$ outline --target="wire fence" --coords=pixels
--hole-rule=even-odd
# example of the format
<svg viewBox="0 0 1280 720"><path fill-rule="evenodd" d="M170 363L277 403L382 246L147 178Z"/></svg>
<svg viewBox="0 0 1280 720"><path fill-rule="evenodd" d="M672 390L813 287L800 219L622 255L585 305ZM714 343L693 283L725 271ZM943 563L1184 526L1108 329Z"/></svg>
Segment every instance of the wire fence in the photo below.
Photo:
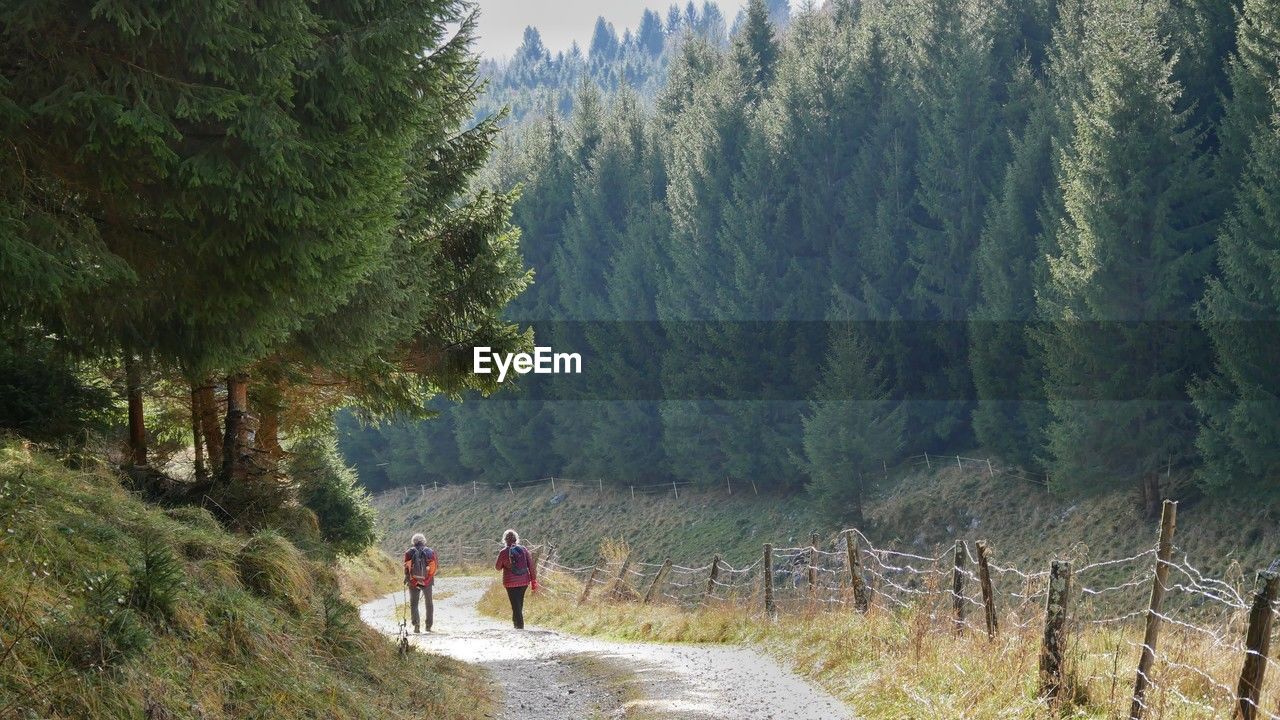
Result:
<svg viewBox="0 0 1280 720"><path fill-rule="evenodd" d="M1027 643L1041 643L1040 686L1046 702L1066 702L1074 686L1095 682L1111 689L1133 687L1133 692L1117 699L1133 703L1127 717L1229 717L1280 720L1280 694L1275 687L1264 694L1264 678L1277 662L1271 655L1280 562L1260 572L1251 586L1241 571L1234 577L1213 577L1198 569L1173 540L1172 520L1157 544L1129 556L1091 560L1084 546L1072 547L1050 569L1022 568L994 563L985 542L972 549L962 541L931 556L877 546L856 528L801 546L764 546L755 561L736 566L715 555L704 565L683 565L667 560L633 558L623 550L587 566L563 564L554 543L532 546L545 592L563 603L655 603L691 612L725 607L761 623L789 615L903 613L939 632L993 638L1004 633ZM456 543L455 557L468 564L494 561L500 542ZM1063 596L1050 592L1053 582L1065 582L1066 600L1056 607ZM1176 511L1175 503L1166 503L1166 514Z"/></svg>

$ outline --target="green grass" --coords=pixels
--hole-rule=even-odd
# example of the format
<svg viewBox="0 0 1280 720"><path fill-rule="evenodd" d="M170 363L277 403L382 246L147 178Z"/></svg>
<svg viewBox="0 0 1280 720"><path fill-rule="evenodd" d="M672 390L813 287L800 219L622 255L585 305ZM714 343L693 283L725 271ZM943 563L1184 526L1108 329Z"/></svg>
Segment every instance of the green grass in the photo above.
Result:
<svg viewBox="0 0 1280 720"><path fill-rule="evenodd" d="M390 642L362 624L352 602L380 590L386 564L372 557L345 562L343 587L328 561L303 553L282 536L268 531L248 538L228 533L204 510L185 508L164 512L129 495L109 471L71 469L15 440L0 443L0 706L0 718L208 718L445 718L461 720L484 717L491 706L483 677L465 664L419 654L401 660Z"/></svg>

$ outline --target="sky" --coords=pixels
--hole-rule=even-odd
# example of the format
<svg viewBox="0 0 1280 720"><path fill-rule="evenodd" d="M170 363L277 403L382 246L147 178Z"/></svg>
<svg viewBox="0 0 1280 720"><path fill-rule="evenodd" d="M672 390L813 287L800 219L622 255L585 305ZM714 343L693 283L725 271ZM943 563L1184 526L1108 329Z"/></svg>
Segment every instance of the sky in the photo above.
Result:
<svg viewBox="0 0 1280 720"><path fill-rule="evenodd" d="M508 57L520 44L525 26L532 25L540 30L544 43L552 53L567 49L575 39L586 50L597 17L603 16L614 25L620 37L627 26L634 30L646 8L657 10L665 20L666 10L674 0L478 0L481 15L476 49L486 58ZM730 24L747 0L719 0L718 4ZM688 0L680 0L682 8ZM694 3L701 8L702 0Z"/></svg>

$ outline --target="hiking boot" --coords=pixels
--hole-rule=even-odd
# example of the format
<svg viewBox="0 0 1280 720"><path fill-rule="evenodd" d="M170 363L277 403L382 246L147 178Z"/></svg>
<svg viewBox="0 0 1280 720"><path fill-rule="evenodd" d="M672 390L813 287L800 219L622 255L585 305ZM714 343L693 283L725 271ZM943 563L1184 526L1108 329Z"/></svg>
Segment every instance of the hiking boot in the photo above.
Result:
<svg viewBox="0 0 1280 720"><path fill-rule="evenodd" d="M420 634L420 629L418 625L414 625L414 633L416 634Z"/></svg>

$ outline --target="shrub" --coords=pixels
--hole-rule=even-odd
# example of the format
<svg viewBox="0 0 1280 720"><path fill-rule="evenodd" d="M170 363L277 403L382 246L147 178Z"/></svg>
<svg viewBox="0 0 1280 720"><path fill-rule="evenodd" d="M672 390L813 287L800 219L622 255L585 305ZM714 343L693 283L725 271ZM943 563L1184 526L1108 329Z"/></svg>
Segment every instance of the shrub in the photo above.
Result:
<svg viewBox="0 0 1280 720"><path fill-rule="evenodd" d="M174 606L184 585L184 571L178 560L165 542L153 536L144 536L141 541L141 556L138 562L131 567L132 584L129 592L128 605L156 619L168 620L172 615Z"/></svg>
<svg viewBox="0 0 1280 720"><path fill-rule="evenodd" d="M166 509L165 514L172 519L194 529L213 534L221 533L223 529L221 524L210 511L205 508L193 505L184 505Z"/></svg>
<svg viewBox="0 0 1280 720"><path fill-rule="evenodd" d="M376 516L367 493L358 483L358 478L354 470L341 461L334 439L313 437L302 440L292 448L293 457L290 462L290 473L299 486L299 499L318 519L321 536L340 555L356 555L376 541L375 525Z"/></svg>
<svg viewBox="0 0 1280 720"><path fill-rule="evenodd" d="M359 634L360 620L358 611L353 605L340 597L334 592L325 592L321 597L319 611L320 631L319 636L323 643L340 655L350 654L359 649Z"/></svg>
<svg viewBox="0 0 1280 720"><path fill-rule="evenodd" d="M83 627L76 627L74 623L63 626L66 633L61 642L55 642L55 646L61 646L63 659L83 669L95 667L107 667L123 661L141 652L150 644L151 636L134 611L128 604L128 587L122 575L114 572L87 578L84 587L86 622Z"/></svg>
<svg viewBox="0 0 1280 720"><path fill-rule="evenodd" d="M308 565L302 554L287 540L273 531L263 531L253 536L237 554L235 562L237 571L244 586L264 598L285 601L295 612L305 608L305 598L311 594L311 584Z"/></svg>
<svg viewBox="0 0 1280 720"><path fill-rule="evenodd" d="M0 340L0 429L11 430L26 438L42 442L62 442L78 440L86 429L102 429L107 423L112 402L111 393L105 388L87 383L79 377L74 366L53 351L46 343L25 341L13 346Z"/></svg>

